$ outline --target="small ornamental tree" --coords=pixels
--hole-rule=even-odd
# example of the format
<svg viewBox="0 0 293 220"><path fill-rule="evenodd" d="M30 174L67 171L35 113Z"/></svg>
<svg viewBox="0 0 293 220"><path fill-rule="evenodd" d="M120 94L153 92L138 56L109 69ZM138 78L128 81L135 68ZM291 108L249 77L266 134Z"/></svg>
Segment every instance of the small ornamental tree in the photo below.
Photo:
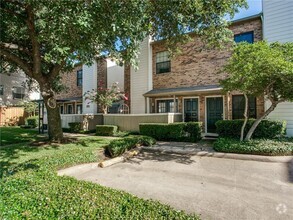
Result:
<svg viewBox="0 0 293 220"><path fill-rule="evenodd" d="M25 112L29 114L29 118L31 116L35 116L35 114L38 108L38 104L35 102L33 102L28 100L24 100L20 102L19 101L19 105L23 106L25 111Z"/></svg>
<svg viewBox="0 0 293 220"><path fill-rule="evenodd" d="M97 90L87 91L84 95L86 100L89 100L98 104L98 105L101 109L103 113L103 114L107 114L107 109L112 106L113 103L120 100L125 100L129 99L125 96L125 94L121 92L118 86L118 82L111 84L113 85L109 88L105 88L105 87L101 81L100 80Z"/></svg>
<svg viewBox="0 0 293 220"><path fill-rule="evenodd" d="M225 65L223 69L228 75L227 79L220 81L225 91L231 91L235 90L243 93L246 95L251 95L256 97L260 96L264 96L271 102L271 106L261 115L256 120L246 135L245 140L250 140L254 131L260 122L269 115L269 113L273 111L279 103L286 101L293 101L293 43L275 43L269 44L265 41L261 41L253 44L245 43L241 43L235 46L233 53L227 64ZM245 112L247 115L247 100L246 102Z"/></svg>

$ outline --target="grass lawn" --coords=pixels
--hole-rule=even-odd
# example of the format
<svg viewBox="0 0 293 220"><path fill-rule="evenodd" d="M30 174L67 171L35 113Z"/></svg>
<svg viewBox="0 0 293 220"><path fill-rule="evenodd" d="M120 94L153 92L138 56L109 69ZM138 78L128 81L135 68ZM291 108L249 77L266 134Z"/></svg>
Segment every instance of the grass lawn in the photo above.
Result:
<svg viewBox="0 0 293 220"><path fill-rule="evenodd" d="M18 127L0 127L0 146L2 146L10 144L20 143L24 142L33 141L37 139L38 137L38 131L29 129L25 129Z"/></svg>
<svg viewBox="0 0 293 220"><path fill-rule="evenodd" d="M82 163L99 161L101 155L102 147L108 144L108 140L97 137L86 137L80 139L75 143L59 145L36 147L29 146L28 143L22 143L5 146L0 146L0 219L109 219L199 219L195 216L186 214L180 211L177 211L166 205L163 205L158 202L140 199L127 193L112 189L88 182L80 181L70 177L58 177L56 172L58 169Z"/></svg>

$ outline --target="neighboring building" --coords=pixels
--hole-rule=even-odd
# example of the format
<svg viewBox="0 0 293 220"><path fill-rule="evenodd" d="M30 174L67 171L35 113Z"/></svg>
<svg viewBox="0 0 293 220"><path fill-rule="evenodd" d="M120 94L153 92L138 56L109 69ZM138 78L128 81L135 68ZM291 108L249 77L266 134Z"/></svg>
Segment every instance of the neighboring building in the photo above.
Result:
<svg viewBox="0 0 293 220"><path fill-rule="evenodd" d="M108 59L103 59L94 62L91 66L83 65L77 65L71 72L62 74L62 84L66 86L66 88L64 91L57 95L57 99L59 106L61 114L95 114L99 112L98 107L96 103L92 103L88 100L85 100L83 96L85 92L97 89L99 84L101 84L105 87L110 87L114 82L118 82L119 87L123 92L124 86L124 71L123 67L118 66L116 63Z"/></svg>
<svg viewBox="0 0 293 220"><path fill-rule="evenodd" d="M274 42L278 41L283 43L288 42L293 42L293 26L292 28L293 20L293 0L263 0L263 19L264 19L263 23L264 39L270 42ZM269 118L280 120L287 120L287 136L293 136L293 102L283 102L285 103L280 103L272 113L270 113ZM270 107L270 102L266 102L266 108Z"/></svg>
<svg viewBox="0 0 293 220"><path fill-rule="evenodd" d="M34 91L34 92L29 91L26 87L26 83L27 79L26 74L22 73L0 74L0 106L12 106L19 105L20 103L23 99L34 100L39 99L39 93Z"/></svg>
<svg viewBox="0 0 293 220"><path fill-rule="evenodd" d="M191 35L194 40L182 46L182 53L171 60L163 41L159 41L153 42L149 39L144 41L141 45L139 59L139 70L135 71L133 68L125 67L125 92L131 94L129 102L130 106L130 111L132 114L176 112L182 113L183 121L201 121L204 125L204 132L209 135L216 134L215 122L222 119L237 119L243 117L244 107L244 99L243 95L232 92L228 94L223 94L222 89L219 84L219 80L224 79L226 74L218 72L232 53L227 50L202 50L204 45L197 36ZM256 41L262 40L262 26L261 15L258 15L234 21L230 27L234 34L234 38L236 42L245 41L252 43ZM249 103L250 117L256 117L264 112L264 97L251 97Z"/></svg>

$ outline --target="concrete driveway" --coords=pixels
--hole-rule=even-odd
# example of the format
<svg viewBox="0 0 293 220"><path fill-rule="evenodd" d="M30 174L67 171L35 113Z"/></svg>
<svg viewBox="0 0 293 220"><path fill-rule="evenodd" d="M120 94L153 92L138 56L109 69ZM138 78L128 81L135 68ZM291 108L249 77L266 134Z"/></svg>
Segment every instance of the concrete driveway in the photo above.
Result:
<svg viewBox="0 0 293 220"><path fill-rule="evenodd" d="M256 219L293 219L293 163L274 163L228 159L204 157L182 155L178 154L166 154L155 152L142 152L140 156L131 160L105 168L98 168L96 164L91 164L81 165L63 170L58 173L61 175L69 175L81 180L91 181L112 188L123 190L142 198L158 200L175 208L191 213L196 213L201 215L203 219L247 219L251 220Z"/></svg>

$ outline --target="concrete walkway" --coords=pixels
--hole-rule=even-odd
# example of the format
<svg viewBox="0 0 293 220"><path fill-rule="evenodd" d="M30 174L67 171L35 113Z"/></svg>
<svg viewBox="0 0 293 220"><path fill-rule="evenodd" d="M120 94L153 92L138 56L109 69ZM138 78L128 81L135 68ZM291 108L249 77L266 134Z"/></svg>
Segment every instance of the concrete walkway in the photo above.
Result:
<svg viewBox="0 0 293 220"><path fill-rule="evenodd" d="M273 163L243 160L207 157L203 157L170 153L164 153L156 151L142 151L139 156L126 162L117 164L106 168L98 168L97 163L80 165L59 171L59 175L69 175L81 180L89 181L113 188L126 191L145 199L154 199L178 209L191 213L201 214L202 219L226 219L237 220L245 219L249 220L260 219L293 219L293 160L289 163Z"/></svg>

